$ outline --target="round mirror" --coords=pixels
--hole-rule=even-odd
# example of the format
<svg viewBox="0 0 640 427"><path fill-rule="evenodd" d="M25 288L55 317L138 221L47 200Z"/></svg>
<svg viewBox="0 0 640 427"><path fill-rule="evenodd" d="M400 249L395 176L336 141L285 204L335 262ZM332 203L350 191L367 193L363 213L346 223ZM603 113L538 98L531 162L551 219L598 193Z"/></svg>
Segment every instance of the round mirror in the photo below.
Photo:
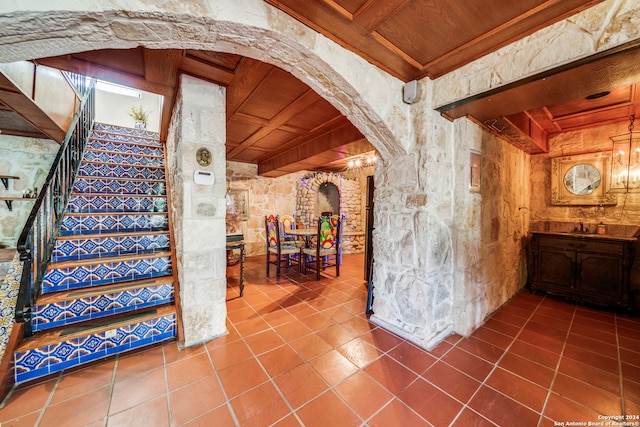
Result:
<svg viewBox="0 0 640 427"><path fill-rule="evenodd" d="M595 166L588 164L579 164L570 168L565 175L564 180L564 184L568 191L575 195L589 195L599 187L601 180L601 175L599 171Z"/></svg>

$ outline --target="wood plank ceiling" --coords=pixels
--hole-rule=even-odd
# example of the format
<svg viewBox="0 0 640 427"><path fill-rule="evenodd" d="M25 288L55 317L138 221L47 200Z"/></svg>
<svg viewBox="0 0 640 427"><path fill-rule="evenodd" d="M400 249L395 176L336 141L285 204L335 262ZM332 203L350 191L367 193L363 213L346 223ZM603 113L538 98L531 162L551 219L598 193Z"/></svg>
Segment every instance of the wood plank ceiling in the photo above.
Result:
<svg viewBox="0 0 640 427"><path fill-rule="evenodd" d="M93 51L36 60L41 64L76 72L163 95L165 99L161 133L166 136L169 116L174 102L179 74L184 73L227 87L227 160L258 163L259 173L265 176L277 176L300 170L337 169L343 167L345 158L372 150L371 146L354 126L331 105L289 73L270 65L248 58L226 53L190 50L153 50L140 47L135 49ZM517 1L491 0L476 2L465 0L326 0L320 1L264 0L405 82L424 77L436 78L516 40L600 2L596 0L521 0ZM527 121L536 116L545 135L590 124L591 117L576 115L581 103L562 104L584 94L563 99L548 108L548 103L521 108L518 113L528 109ZM634 103L637 98L635 86L612 90L613 97ZM450 118L468 115L474 120L474 113L455 105L440 111ZM494 117L503 118L505 109L495 109L496 116L476 120L489 128L485 121ZM468 100L468 106L478 106L477 100ZM608 101L599 101L606 110Z"/></svg>

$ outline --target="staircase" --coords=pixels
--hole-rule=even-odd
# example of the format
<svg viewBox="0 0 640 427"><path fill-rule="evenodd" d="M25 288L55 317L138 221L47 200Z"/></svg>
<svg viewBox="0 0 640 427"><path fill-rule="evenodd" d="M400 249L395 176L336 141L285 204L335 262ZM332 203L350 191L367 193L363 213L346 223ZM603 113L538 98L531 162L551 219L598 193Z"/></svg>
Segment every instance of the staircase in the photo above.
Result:
<svg viewBox="0 0 640 427"><path fill-rule="evenodd" d="M165 177L164 145L160 142L156 133L96 123L84 154L51 259L41 285L41 294L34 305L31 319L34 336L21 344L15 352L15 382L20 383L99 359L177 337L176 316Z"/></svg>

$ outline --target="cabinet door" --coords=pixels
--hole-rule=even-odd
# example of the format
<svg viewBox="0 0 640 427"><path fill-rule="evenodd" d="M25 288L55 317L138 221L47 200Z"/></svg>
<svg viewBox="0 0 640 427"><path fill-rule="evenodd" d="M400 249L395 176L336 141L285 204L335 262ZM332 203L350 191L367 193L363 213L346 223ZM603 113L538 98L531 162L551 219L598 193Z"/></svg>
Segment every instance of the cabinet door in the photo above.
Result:
<svg viewBox="0 0 640 427"><path fill-rule="evenodd" d="M541 247L539 252L538 275L537 287L542 290L571 290L574 283L574 262L576 253L572 251L555 250Z"/></svg>
<svg viewBox="0 0 640 427"><path fill-rule="evenodd" d="M621 294L622 272L622 261L621 257L617 256L602 254L579 253L577 259L578 264L577 269L579 275L578 282L578 288L585 301L606 304L614 303L618 302Z"/></svg>

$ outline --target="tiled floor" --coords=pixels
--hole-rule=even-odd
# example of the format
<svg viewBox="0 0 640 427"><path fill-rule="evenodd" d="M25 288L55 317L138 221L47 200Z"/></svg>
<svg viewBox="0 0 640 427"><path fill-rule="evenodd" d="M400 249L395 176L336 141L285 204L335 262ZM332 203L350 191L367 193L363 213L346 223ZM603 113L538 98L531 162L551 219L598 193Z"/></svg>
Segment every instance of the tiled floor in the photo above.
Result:
<svg viewBox="0 0 640 427"><path fill-rule="evenodd" d="M345 256L340 278L327 277L318 282L294 273L280 280L265 278L263 257L248 259L245 297L237 298L237 266L229 269L228 310L228 335L188 350L178 351L174 343L102 363L15 390L0 413L1 426L183 426L364 426L551 426L556 422L603 422L602 416L640 416L640 321L521 292L470 337L451 336L431 351L425 351L368 322L363 314L366 296L360 255Z"/></svg>

